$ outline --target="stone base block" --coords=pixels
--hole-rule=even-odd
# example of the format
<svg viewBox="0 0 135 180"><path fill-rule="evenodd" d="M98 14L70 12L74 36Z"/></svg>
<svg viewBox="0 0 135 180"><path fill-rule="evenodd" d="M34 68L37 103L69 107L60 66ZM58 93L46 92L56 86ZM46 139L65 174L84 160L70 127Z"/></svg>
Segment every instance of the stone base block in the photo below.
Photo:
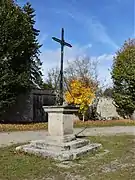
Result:
<svg viewBox="0 0 135 180"><path fill-rule="evenodd" d="M92 152L99 149L101 146L101 144L95 143L90 143L90 141L85 139L75 139L71 141L65 142L60 142L54 141L54 139L50 137L46 137L45 140L32 141L30 144L25 145L17 147L16 150L23 151L32 154L38 155L44 157L50 157L55 159L56 160L64 161L67 160L73 160L80 156L89 152Z"/></svg>
<svg viewBox="0 0 135 180"><path fill-rule="evenodd" d="M58 143L59 144L69 142L74 140L77 138L75 136L71 134L71 135L57 136L46 136L44 140L46 142L50 142L51 144L54 143L54 144ZM31 141L34 142L36 141Z"/></svg>

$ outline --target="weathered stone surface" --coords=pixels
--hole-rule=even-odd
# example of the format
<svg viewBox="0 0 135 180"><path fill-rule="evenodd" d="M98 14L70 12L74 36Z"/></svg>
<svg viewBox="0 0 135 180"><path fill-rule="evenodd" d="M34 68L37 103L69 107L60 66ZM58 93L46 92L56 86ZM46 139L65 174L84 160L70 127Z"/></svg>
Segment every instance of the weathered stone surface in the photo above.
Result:
<svg viewBox="0 0 135 180"><path fill-rule="evenodd" d="M50 157L55 159L58 160L62 161L67 160L73 160L80 156L89 152L91 152L95 151L101 147L101 144L91 143L90 142L90 141L83 139L78 139L64 143L59 143L55 142L54 144L53 138L51 142L50 138L46 138L46 140L33 141L29 144L22 146L17 147L16 150L23 151L32 154L38 155L44 157Z"/></svg>
<svg viewBox="0 0 135 180"><path fill-rule="evenodd" d="M97 106L97 112L99 115L101 119L107 120L111 120L115 118L116 119L121 119L121 118L118 113L117 114L116 108L114 104L113 99L108 97L109 98L102 97L100 98L99 99Z"/></svg>
<svg viewBox="0 0 135 180"><path fill-rule="evenodd" d="M62 143L70 142L71 141L75 140L75 136L72 134L68 134L70 135L58 136L50 136L48 135L45 139L50 142L51 140L51 144L52 143L56 144L57 142L57 144ZM44 141L44 140L43 139L43 141Z"/></svg>
<svg viewBox="0 0 135 180"><path fill-rule="evenodd" d="M54 141L54 139L51 140L51 138L48 139L47 137L46 140L42 140L34 141L31 142L31 146L39 148L48 149L58 149L62 151L67 150L75 149L85 146L89 144L89 141L84 139L76 139L66 142L60 142Z"/></svg>
<svg viewBox="0 0 135 180"><path fill-rule="evenodd" d="M134 111L131 117L132 120L135 120L135 111Z"/></svg>
<svg viewBox="0 0 135 180"><path fill-rule="evenodd" d="M54 136L62 136L70 134L73 134L73 114L78 111L78 108L65 106L49 106L51 107L47 106L42 107L44 108L45 112L49 113L48 114L48 131L49 135Z"/></svg>
<svg viewBox="0 0 135 180"><path fill-rule="evenodd" d="M45 111L48 112L48 124L49 122L48 130L49 136L45 136L44 140L33 141L29 144L15 148L18 150L38 155L45 157L50 157L61 161L66 160L73 160L82 155L88 152L97 150L102 145L100 144L91 144L89 140L81 139L76 139L75 135L73 133L73 120L71 115L79 109L77 109L72 107L64 106L55 106L51 107L44 107Z"/></svg>

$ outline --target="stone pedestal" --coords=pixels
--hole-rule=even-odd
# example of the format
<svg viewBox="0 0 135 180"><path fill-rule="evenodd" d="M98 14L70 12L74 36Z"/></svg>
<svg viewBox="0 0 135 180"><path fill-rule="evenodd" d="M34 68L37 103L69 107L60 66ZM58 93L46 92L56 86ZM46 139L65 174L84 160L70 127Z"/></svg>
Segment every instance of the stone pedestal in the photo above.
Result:
<svg viewBox="0 0 135 180"><path fill-rule="evenodd" d="M45 157L51 157L55 159L62 160L72 160L83 154L87 152L97 150L100 146L101 148L101 144L91 144L89 140L81 139L76 139L75 135L73 133L73 123L72 114L78 111L78 108L77 108L70 106L55 106L49 107L51 106L47 107L44 107L44 111L48 112L48 131L49 135L45 136L44 140L32 141L30 144L22 146L17 147L16 150L24 151L30 153L31 153Z"/></svg>
<svg viewBox="0 0 135 180"><path fill-rule="evenodd" d="M54 106L50 107L44 107L44 109L48 114L48 132L50 136L60 136L69 135L73 134L73 123L72 114L78 111L78 108L67 106Z"/></svg>

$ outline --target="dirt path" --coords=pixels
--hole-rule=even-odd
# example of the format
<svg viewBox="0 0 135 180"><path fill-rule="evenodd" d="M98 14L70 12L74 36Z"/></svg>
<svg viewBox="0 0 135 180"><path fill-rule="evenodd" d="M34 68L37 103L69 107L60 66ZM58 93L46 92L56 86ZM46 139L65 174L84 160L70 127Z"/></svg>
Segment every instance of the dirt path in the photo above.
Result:
<svg viewBox="0 0 135 180"><path fill-rule="evenodd" d="M47 131L20 131L18 132L12 132L6 133L8 132L2 133L0 133L0 147L9 145L18 143L22 143L27 142L33 140L44 139L44 135L45 136L48 134ZM124 133L128 134L135 135L135 126L126 126L128 127L122 126L119 126L115 127L110 127L92 128L88 128L79 135L88 136L105 135L112 135ZM74 131L75 134L81 131L84 128L78 128L74 129Z"/></svg>

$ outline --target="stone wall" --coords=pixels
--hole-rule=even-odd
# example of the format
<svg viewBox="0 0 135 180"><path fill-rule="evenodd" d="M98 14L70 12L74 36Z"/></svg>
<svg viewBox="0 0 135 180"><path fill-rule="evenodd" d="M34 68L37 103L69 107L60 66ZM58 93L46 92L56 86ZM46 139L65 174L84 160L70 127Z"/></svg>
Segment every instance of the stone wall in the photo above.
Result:
<svg viewBox="0 0 135 180"><path fill-rule="evenodd" d="M118 114L116 110L116 107L115 107L113 99L108 97L109 98L104 97L100 97L97 105L97 110L96 110L99 115L101 118L102 119L108 119L106 120L113 119L121 119L121 118Z"/></svg>
<svg viewBox="0 0 135 180"><path fill-rule="evenodd" d="M135 120L135 110L131 116L131 120Z"/></svg>

